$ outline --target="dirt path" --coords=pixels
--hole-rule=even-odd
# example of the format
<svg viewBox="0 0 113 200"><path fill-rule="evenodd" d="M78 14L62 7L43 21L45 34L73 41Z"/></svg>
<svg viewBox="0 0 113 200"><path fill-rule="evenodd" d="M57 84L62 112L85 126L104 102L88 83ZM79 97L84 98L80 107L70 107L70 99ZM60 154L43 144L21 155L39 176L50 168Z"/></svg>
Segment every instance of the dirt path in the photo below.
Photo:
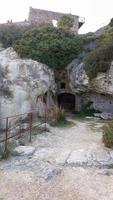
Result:
<svg viewBox="0 0 113 200"><path fill-rule="evenodd" d="M8 160L0 162L0 200L113 200L113 169L108 167L113 163L113 151L106 149L103 145L101 141L102 137L101 128L103 124L99 121L93 118L82 121L73 120L75 124L71 127L65 128L50 128L50 132L44 133L33 137L32 147L33 145L36 148L35 153L31 156L20 156L10 157Z"/></svg>

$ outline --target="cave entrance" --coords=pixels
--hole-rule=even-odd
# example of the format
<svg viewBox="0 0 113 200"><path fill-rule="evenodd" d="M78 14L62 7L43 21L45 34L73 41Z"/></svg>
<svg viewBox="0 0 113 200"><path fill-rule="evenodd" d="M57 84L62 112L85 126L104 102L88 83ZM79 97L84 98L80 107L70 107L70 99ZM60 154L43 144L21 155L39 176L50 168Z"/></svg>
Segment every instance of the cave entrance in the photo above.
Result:
<svg viewBox="0 0 113 200"><path fill-rule="evenodd" d="M70 93L61 93L60 95L59 93L57 97L58 101L58 105L62 108L67 111L75 111L75 95Z"/></svg>

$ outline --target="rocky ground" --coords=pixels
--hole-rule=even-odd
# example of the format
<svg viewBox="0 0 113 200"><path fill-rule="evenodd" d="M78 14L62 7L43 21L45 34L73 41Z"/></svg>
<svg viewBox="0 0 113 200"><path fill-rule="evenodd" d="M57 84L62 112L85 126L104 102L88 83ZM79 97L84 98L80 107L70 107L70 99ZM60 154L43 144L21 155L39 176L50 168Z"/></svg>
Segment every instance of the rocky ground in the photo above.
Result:
<svg viewBox="0 0 113 200"><path fill-rule="evenodd" d="M11 156L8 160L0 161L0 200L113 200L113 151L104 147L102 143L102 134L101 127L103 126L103 122L95 118L86 118L88 119L82 120L71 119L74 123L71 127L63 128L50 128L50 132L47 132L33 136L31 144L25 144L34 147L29 149L29 148L25 146L15 150L17 154L17 150L21 156Z"/></svg>

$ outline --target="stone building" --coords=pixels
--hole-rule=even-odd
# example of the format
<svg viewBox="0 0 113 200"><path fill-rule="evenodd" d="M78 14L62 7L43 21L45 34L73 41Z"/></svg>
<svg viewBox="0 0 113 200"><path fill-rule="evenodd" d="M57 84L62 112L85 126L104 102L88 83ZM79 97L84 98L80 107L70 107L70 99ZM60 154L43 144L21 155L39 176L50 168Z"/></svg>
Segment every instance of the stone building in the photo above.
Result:
<svg viewBox="0 0 113 200"><path fill-rule="evenodd" d="M61 17L67 13L62 13L50 11L45 10L37 9L30 7L28 19L28 22L31 24L39 26L42 24L54 24L55 21L57 23L60 18ZM78 33L79 28L83 25L85 20L83 19L85 18L79 18L81 17L74 15L68 14L66 15L71 15L73 17L74 21L74 23L71 31L75 33Z"/></svg>

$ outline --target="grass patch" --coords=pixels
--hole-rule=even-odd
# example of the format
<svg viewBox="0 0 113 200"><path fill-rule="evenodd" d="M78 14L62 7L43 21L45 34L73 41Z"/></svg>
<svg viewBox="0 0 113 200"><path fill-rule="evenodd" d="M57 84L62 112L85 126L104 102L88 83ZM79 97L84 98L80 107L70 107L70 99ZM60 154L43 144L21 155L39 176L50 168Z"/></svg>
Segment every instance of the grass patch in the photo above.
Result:
<svg viewBox="0 0 113 200"><path fill-rule="evenodd" d="M5 151L5 145L4 144L0 144L0 160L5 159L6 159L11 155L12 151L17 145L16 140L12 140L8 142L7 147L7 151Z"/></svg>
<svg viewBox="0 0 113 200"><path fill-rule="evenodd" d="M32 135L36 135L41 134L46 131L47 132L49 132L48 124L46 125L44 124L46 123L42 124L42 126L34 126L32 129Z"/></svg>
<svg viewBox="0 0 113 200"><path fill-rule="evenodd" d="M76 125L71 121L66 120L64 121L55 121L49 122L50 125L54 127L64 128L69 127L73 127L71 126Z"/></svg>
<svg viewBox="0 0 113 200"><path fill-rule="evenodd" d="M0 146L0 160L5 159L7 159L9 157L10 153L9 149L8 148L6 152L3 146Z"/></svg>
<svg viewBox="0 0 113 200"><path fill-rule="evenodd" d="M94 109L95 108L91 108L92 102L88 102L86 105L82 106L82 107L80 112L75 112L76 116L79 118L88 117L86 116L93 117L94 115L94 113L101 113L99 111Z"/></svg>
<svg viewBox="0 0 113 200"><path fill-rule="evenodd" d="M109 148L113 148L113 120L109 122L103 126L103 142L105 146Z"/></svg>
<svg viewBox="0 0 113 200"><path fill-rule="evenodd" d="M79 112L77 112L75 113L77 117L82 118L88 116L92 116L93 117L95 112L97 112L93 109L84 108Z"/></svg>
<svg viewBox="0 0 113 200"><path fill-rule="evenodd" d="M57 110L56 119L52 121L49 122L50 125L56 127L61 127L62 128L72 126L73 122L69 121L66 120L66 115L63 109L61 108L57 108Z"/></svg>
<svg viewBox="0 0 113 200"><path fill-rule="evenodd" d="M32 128L32 135L36 135L41 134L44 132L45 132L46 128L44 127L40 127L36 126Z"/></svg>

